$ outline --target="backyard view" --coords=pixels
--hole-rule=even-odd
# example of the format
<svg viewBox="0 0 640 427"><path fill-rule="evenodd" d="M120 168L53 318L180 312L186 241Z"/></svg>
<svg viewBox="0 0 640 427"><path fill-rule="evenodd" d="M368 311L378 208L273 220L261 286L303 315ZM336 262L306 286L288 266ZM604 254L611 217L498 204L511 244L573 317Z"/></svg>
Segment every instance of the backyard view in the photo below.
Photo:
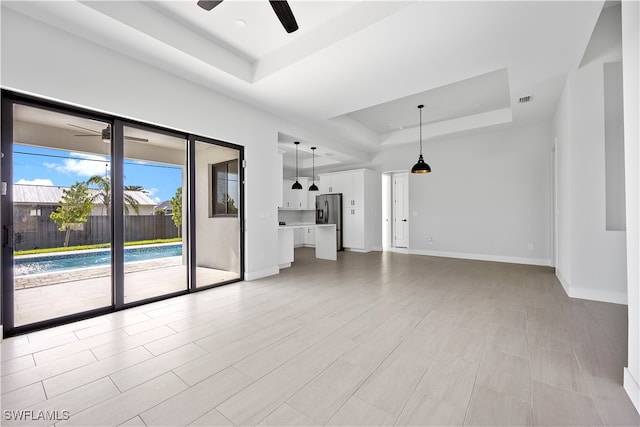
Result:
<svg viewBox="0 0 640 427"><path fill-rule="evenodd" d="M13 141L3 142L3 181L11 183L6 188L7 214L2 216L5 242L3 249L3 285L12 328L65 319L72 315L112 311L133 303L147 301L241 279L242 264L240 218L241 208L240 151L209 140L189 142L186 136L177 132L105 122L99 119L15 103L13 107ZM187 218L188 194L186 189L189 182L193 184L194 211Z"/></svg>
<svg viewBox="0 0 640 427"><path fill-rule="evenodd" d="M109 146L99 141L106 155L82 154L66 150L14 144L14 205L14 285L16 292L16 324L31 323L47 317L55 317L79 310L78 304L93 308L111 304L111 212L112 190L110 176ZM183 166L155 162L125 159L124 213L125 217L125 277L129 286L126 295L130 301L182 290L186 288L186 269L183 257L182 220L182 196ZM68 304L70 292L78 299L77 304ZM155 277L154 270L163 270L159 278ZM126 279L133 274L138 275L134 281ZM177 271L169 272L170 267L177 267Z"/></svg>

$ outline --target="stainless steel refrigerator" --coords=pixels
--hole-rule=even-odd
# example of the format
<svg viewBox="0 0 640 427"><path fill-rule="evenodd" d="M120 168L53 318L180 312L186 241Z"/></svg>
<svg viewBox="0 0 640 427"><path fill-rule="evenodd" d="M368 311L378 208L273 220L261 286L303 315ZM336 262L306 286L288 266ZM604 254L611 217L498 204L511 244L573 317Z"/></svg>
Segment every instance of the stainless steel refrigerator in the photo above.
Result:
<svg viewBox="0 0 640 427"><path fill-rule="evenodd" d="M336 194L324 194L316 196L316 224L336 224L336 228L337 250L343 250L342 229L342 193Z"/></svg>

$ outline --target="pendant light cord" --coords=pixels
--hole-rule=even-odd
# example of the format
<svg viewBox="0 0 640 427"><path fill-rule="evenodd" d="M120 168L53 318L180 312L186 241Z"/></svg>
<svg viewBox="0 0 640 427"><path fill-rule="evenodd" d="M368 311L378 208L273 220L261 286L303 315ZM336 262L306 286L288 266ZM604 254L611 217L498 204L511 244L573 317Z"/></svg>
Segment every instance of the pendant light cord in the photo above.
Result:
<svg viewBox="0 0 640 427"><path fill-rule="evenodd" d="M313 180L313 184L315 184L315 147L313 147L312 150L313 157L312 158L312 166Z"/></svg>
<svg viewBox="0 0 640 427"><path fill-rule="evenodd" d="M419 108L420 122L420 156L422 156L422 111L423 105L419 105L418 108Z"/></svg>
<svg viewBox="0 0 640 427"><path fill-rule="evenodd" d="M296 176L296 181L297 183L299 179L298 172L298 146L299 142L296 142Z"/></svg>

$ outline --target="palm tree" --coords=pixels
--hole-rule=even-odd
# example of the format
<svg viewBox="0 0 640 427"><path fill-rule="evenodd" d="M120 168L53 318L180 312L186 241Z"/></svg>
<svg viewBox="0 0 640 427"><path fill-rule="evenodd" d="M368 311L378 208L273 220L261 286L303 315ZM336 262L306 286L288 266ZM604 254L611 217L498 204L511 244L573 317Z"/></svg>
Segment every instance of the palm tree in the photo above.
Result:
<svg viewBox="0 0 640 427"><path fill-rule="evenodd" d="M105 207L107 216L110 214L110 204L111 194L110 181L109 177L105 177L98 175L93 175L87 181L87 185L93 185L97 187L95 194L91 198L92 203L96 203L96 200ZM129 205L133 208L135 214L139 214L139 202L131 195L126 192L124 193L125 205L125 213L129 215Z"/></svg>
<svg viewBox="0 0 640 427"><path fill-rule="evenodd" d="M140 191L146 194L148 194L148 190L144 189L144 187L139 185L125 185L124 188L127 191Z"/></svg>

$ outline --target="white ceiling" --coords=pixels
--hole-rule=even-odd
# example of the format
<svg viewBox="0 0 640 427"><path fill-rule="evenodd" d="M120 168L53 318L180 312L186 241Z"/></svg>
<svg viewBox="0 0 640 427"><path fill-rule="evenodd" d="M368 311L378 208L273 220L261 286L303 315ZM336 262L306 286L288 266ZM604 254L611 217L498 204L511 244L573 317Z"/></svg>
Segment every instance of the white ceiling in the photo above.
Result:
<svg viewBox="0 0 640 427"><path fill-rule="evenodd" d="M301 29L287 35L267 1L227 0L209 12L199 8L195 1L127 1L1 2L4 6L242 101L281 116L323 137L322 144L300 135L280 134L281 148L286 151L285 164L293 164L293 140L301 140L299 157L304 167L310 167L310 146L317 146L316 166L367 162L371 155L389 145L417 143L419 116L416 106L423 103L424 141L495 127L521 126L551 119L568 72L578 67L604 2L600 1L288 1ZM532 95L532 102L519 105L518 97ZM237 25L240 18L246 25Z"/></svg>

